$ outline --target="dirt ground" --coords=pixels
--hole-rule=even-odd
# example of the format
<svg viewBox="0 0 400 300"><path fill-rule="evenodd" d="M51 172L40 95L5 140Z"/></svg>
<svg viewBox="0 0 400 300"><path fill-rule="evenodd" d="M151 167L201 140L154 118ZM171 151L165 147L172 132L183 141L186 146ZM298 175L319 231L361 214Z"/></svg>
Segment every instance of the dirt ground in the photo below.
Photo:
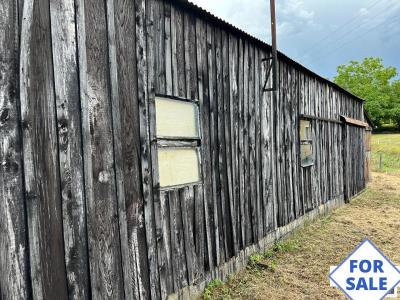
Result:
<svg viewBox="0 0 400 300"><path fill-rule="evenodd" d="M381 173L372 173L373 180L366 191L347 205L337 210L327 217L322 218L298 231L290 238L276 245L273 250L258 256L253 256L247 270L233 276L227 283L213 282L204 293L204 299L346 299L338 289L329 286L328 274L330 265L336 265L343 259L366 237L373 241L395 264L400 265L400 241L399 237L400 225L400 176Z"/></svg>

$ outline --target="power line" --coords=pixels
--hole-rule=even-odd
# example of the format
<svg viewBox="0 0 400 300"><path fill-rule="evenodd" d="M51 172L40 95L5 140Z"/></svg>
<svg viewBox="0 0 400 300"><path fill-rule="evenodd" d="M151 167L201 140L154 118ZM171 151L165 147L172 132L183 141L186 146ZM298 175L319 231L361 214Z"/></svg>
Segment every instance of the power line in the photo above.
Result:
<svg viewBox="0 0 400 300"><path fill-rule="evenodd" d="M326 53L319 55L315 60L314 58L314 62L318 62L322 59L331 54L336 52L341 49L358 40L364 36L360 35L353 39L343 43L337 47ZM371 31L372 31L384 25L389 25L386 23L382 22L371 28L368 29ZM391 25L396 23L396 21L400 21L400 17L398 18L394 18L390 24Z"/></svg>
<svg viewBox="0 0 400 300"><path fill-rule="evenodd" d="M342 40L354 32L355 32L363 27L363 25L368 25L368 22L364 22L362 23L361 23L357 26L354 27L349 30L339 38ZM387 8L389 7L384 7L384 10L381 11L374 15L374 18L377 18L386 13L387 13ZM323 45L325 47L328 45L326 44ZM391 5L391 3L388 4ZM334 40L333 42L335 42ZM322 44L320 45L322 46Z"/></svg>
<svg viewBox="0 0 400 300"><path fill-rule="evenodd" d="M339 31L343 28L346 27L352 23L358 21L358 20L361 16L359 15L355 17L353 17L337 28L336 29L314 43L308 48L306 49L306 53L307 52L312 49L316 46L320 44L322 42L332 37L333 34ZM366 8L367 10L371 9L378 4L382 2L381 0L374 1L371 5Z"/></svg>
<svg viewBox="0 0 400 300"><path fill-rule="evenodd" d="M358 31L359 29L363 28L363 25L369 25L367 24L369 23L365 22L361 24L355 27L354 27L343 35L340 38L341 41L345 40L346 37L353 33ZM374 29L379 26L385 24L384 22L381 22L372 27L368 28L369 30ZM377 18L382 15L382 14L387 12L387 10L383 10L385 11L381 11L376 15L372 17ZM351 42L358 39L362 37L363 36L356 36L349 41L344 43L346 44L349 42ZM317 59L321 56L321 57L327 54L325 52L320 53L316 55ZM326 44L321 44L321 47L327 48L327 47L329 44L330 43ZM339 46L334 48L337 49L341 47ZM313 53L307 53L309 56Z"/></svg>

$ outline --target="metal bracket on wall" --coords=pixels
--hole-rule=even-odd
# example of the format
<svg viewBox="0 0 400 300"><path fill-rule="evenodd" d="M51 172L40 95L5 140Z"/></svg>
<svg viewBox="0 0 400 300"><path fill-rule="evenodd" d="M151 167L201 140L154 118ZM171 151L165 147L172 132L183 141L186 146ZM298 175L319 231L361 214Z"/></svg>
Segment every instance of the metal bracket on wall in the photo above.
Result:
<svg viewBox="0 0 400 300"><path fill-rule="evenodd" d="M272 85L272 87L267 88L267 84L269 80L271 73L273 65L272 61L273 61L274 58L271 55L270 57L264 58L262 60L263 63L267 63L270 62L269 65L267 65L267 71L264 84L263 86L263 90L264 92L275 91L275 89Z"/></svg>
<svg viewBox="0 0 400 300"><path fill-rule="evenodd" d="M271 61L267 70L267 72L263 89L264 92L275 91L277 90L277 79L278 81L277 74L277 48L276 27L275 4L275 0L270 0L270 4L271 24L272 46L272 51L271 56L270 56L261 60L264 62L267 61ZM272 72L272 87L267 88L267 83L271 74L271 70Z"/></svg>

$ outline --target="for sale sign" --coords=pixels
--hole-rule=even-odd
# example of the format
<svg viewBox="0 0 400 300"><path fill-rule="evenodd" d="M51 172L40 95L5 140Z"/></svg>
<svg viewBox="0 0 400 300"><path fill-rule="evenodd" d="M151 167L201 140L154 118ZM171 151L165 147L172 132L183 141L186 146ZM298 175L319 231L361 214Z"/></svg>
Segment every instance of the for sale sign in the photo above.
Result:
<svg viewBox="0 0 400 300"><path fill-rule="evenodd" d="M400 282L400 272L392 262L369 240L364 240L341 264L333 269L329 276L332 282L344 292L349 299L356 300L380 300L391 294Z"/></svg>

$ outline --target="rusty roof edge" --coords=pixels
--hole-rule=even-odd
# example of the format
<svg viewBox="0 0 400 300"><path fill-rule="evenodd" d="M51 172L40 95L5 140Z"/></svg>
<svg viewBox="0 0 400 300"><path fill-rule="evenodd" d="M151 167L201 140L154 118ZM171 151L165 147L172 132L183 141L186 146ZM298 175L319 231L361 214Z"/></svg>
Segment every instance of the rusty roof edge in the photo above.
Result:
<svg viewBox="0 0 400 300"><path fill-rule="evenodd" d="M250 34L222 19L193 3L187 0L168 0L170 3L182 6L186 9L191 11L199 15L204 19L213 23L216 25L221 26L227 29L227 30L250 40L256 44L268 49L269 51L273 48L269 44ZM335 88L340 91L350 96L359 101L364 102L365 100L353 94L347 90L341 87L335 83L325 78L304 66L298 62L292 59L285 54L278 50L278 57L292 64L320 80Z"/></svg>
<svg viewBox="0 0 400 300"><path fill-rule="evenodd" d="M369 125L368 123L360 120L348 117L344 115L340 115L341 120L345 122L346 123L361 127L368 127Z"/></svg>

